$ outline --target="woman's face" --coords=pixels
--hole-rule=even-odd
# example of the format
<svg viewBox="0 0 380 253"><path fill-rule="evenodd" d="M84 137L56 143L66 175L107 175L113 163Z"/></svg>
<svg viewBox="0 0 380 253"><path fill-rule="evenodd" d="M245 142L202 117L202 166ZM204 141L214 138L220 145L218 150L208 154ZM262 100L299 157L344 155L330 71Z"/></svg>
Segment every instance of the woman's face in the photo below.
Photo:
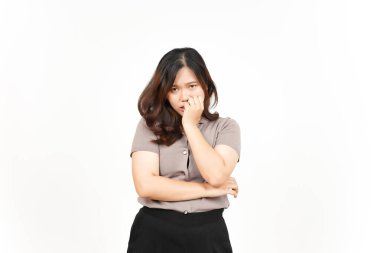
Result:
<svg viewBox="0 0 380 253"><path fill-rule="evenodd" d="M187 103L189 97L201 96L203 102L205 95L201 85L197 79L193 71L187 67L184 67L177 72L176 78L171 89L167 95L167 99L174 110L182 116L184 111L184 104Z"/></svg>

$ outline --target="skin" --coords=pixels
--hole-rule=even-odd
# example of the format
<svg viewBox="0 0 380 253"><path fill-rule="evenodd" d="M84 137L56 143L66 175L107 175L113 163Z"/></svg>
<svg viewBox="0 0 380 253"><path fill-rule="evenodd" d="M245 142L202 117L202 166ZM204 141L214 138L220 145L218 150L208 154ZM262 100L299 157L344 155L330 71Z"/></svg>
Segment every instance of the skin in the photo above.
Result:
<svg viewBox="0 0 380 253"><path fill-rule="evenodd" d="M132 171L135 187L139 196L162 201L178 201L202 198L203 197L215 197L230 194L237 198L238 190L238 186L234 178L230 176L239 158L237 152L227 145L218 145L213 148L207 143L197 125L201 118L202 113L204 109L204 98L205 94L203 89L192 70L187 67L184 67L178 71L171 91L167 94L167 99L175 111L182 116L183 129L193 153L194 159L202 176L207 181L203 183L189 182L163 177L159 175L159 157L157 153L146 151L137 151L132 154Z"/></svg>

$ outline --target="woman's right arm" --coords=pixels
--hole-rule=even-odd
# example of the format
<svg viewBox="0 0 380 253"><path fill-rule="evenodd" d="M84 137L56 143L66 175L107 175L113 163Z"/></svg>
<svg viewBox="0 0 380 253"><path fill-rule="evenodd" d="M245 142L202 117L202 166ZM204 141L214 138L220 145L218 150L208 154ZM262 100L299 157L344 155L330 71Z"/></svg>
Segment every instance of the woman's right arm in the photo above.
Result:
<svg viewBox="0 0 380 253"><path fill-rule="evenodd" d="M153 200L170 201L179 201L195 199L206 197L216 197L228 194L232 195L236 197L238 192L238 187L235 181L231 176L224 184L218 187L213 187L207 183L189 182L163 177L159 175L159 157L157 153L146 151L137 151L132 154L132 171L135 188L139 196L149 198Z"/></svg>

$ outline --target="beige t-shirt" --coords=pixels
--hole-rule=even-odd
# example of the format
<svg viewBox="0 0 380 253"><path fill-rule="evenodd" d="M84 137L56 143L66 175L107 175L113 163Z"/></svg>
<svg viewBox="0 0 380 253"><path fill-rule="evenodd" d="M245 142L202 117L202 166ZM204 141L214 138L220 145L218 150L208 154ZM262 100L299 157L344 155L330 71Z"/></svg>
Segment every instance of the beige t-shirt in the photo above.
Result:
<svg viewBox="0 0 380 253"><path fill-rule="evenodd" d="M186 181L205 182L198 169L192 154L190 146L185 135L170 146L154 144L150 141L157 138L151 130L146 125L145 119L141 118L137 126L131 149L131 154L136 151L149 151L159 154L159 170L160 176ZM202 116L198 126L206 141L213 147L219 144L227 145L233 148L240 155L240 128L236 121L230 118L220 118L215 121L210 121ZM168 209L186 213L193 212L202 212L222 208L228 208L229 204L227 195L217 197L212 197L183 201L161 201L138 197L138 202L147 207L154 208Z"/></svg>

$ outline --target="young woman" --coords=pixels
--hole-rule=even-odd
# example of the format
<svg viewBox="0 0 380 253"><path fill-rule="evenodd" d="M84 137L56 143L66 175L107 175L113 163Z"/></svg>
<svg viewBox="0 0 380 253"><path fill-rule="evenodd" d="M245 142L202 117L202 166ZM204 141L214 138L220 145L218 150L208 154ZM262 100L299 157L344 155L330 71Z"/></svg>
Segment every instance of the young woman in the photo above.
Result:
<svg viewBox="0 0 380 253"><path fill-rule="evenodd" d="M127 253L153 253L188 252L201 253L232 252L228 231L222 213L229 205L227 195L238 196L238 186L231 174L239 160L240 150L240 128L236 121L230 118L223 118L209 111L211 98L213 98L212 107L218 103L217 90L201 56L194 48L178 48L166 53L160 61L152 78L140 96L137 106L142 117L137 126L131 150L133 178L139 201L143 206L137 214L131 228Z"/></svg>

